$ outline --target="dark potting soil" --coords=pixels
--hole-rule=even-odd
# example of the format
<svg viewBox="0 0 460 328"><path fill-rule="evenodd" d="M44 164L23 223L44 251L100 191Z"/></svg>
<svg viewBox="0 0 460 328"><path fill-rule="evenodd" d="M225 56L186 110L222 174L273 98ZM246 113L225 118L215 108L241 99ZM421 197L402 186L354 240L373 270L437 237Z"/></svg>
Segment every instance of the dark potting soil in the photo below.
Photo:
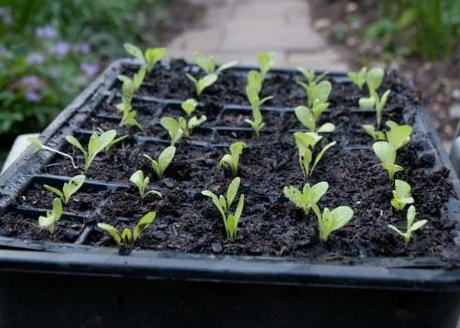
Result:
<svg viewBox="0 0 460 328"><path fill-rule="evenodd" d="M135 245L139 248L199 253L301 257L313 260L338 260L347 258L413 256L440 256L444 250L454 246L452 232L455 223L441 219L441 210L448 199L454 196L446 168L433 168L435 156L422 135L414 135L411 142L398 152L398 163L405 169L395 176L410 183L417 210L417 219L427 219L429 223L415 234L407 248L400 237L386 226L392 224L405 229L405 212L399 214L391 207L392 185L371 149L372 139L361 131L360 124L374 122L374 113L353 112L361 92L351 85L335 84L331 98L331 110L323 115L322 122L333 122L337 132L323 136L322 145L336 139L337 145L326 153L311 178L305 178L300 169L292 132L301 128L292 112L286 110L278 112L264 111L267 127L257 139L251 130L244 130L247 111L223 107L227 103L245 103L244 94L235 90L240 87L244 90L244 76L229 70L222 75L214 93L225 93L218 99L211 90L203 98L196 114L207 114L208 122L194 131L191 139L178 142L176 155L163 180L157 181L143 153L155 157L168 143L168 136L158 124L163 115L182 116L179 106L136 101L134 107L144 128L144 132L118 127L119 115L114 107L117 98L105 99L82 125L85 130L116 129L119 134L130 134L129 138L97 157L86 174L89 180L121 183L121 187L114 189L87 188L76 194L65 208L66 215L59 221L54 236L38 228L37 213L9 211L0 224L0 235L29 239L75 242L98 246L116 246L111 239L94 227L97 222L106 222L121 228L134 226L141 216L151 210L157 211L157 219ZM218 161L228 150L228 143L242 139L248 145L240 159L241 192L246 196L245 208L235 242L226 241L222 219L210 200L200 194L206 189L223 194L232 178L227 170L218 166ZM345 205L353 207L354 218L342 229L333 233L324 244L318 238L316 218L311 214L306 216L283 196L282 189L287 185L302 187L305 182L313 184L322 181L329 182L329 190L319 203L321 208ZM170 70L158 67L153 73L157 79L148 78L142 92L151 96L183 99L192 96L193 91L177 72L185 68L182 61L172 61ZM384 87L393 89L388 112L384 112L384 121L389 119L412 124L414 106L418 101L418 95L409 88L393 73L386 77ZM278 81L276 97L272 104L280 104L284 107L303 104L303 90L298 96L293 74L278 74L274 73L264 86L264 93L273 81ZM43 209L50 207L52 195L35 181L17 198L16 205ZM162 192L162 199L152 194L141 200L135 187L129 184L129 175L141 168L152 180L151 188ZM43 168L43 172L61 176L73 176L80 173L64 158L57 157ZM75 156L80 167L83 160L79 153L68 144L61 149ZM84 238L78 238L85 229L92 229ZM290 81L284 89L279 87L285 80ZM206 141L210 146L205 147L197 141ZM84 140L88 135L75 135ZM75 218L68 215L77 215L85 218ZM61 187L62 182L53 186Z"/></svg>

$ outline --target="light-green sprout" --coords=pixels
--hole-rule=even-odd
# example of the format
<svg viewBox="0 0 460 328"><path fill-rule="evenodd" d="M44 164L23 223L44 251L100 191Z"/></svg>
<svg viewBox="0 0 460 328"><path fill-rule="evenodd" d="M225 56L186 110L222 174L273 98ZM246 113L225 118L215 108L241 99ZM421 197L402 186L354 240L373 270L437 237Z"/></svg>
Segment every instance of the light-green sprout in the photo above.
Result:
<svg viewBox="0 0 460 328"><path fill-rule="evenodd" d="M408 208L407 214L407 218L406 231L404 232L393 225L388 225L388 227L398 233L404 240L406 245L410 242L413 233L418 230L422 228L428 221L427 220L423 220L415 221L416 215L416 211L415 207L412 205Z"/></svg>
<svg viewBox="0 0 460 328"><path fill-rule="evenodd" d="M399 125L392 121L387 121L386 124L389 129L386 133L387 141L391 144L398 150L410 142L411 138L412 131L412 127L409 125Z"/></svg>
<svg viewBox="0 0 460 328"><path fill-rule="evenodd" d="M348 74L347 74L351 81L357 86L359 90L361 90L366 82L367 74L368 70L367 67L363 67L362 69L357 72L348 72Z"/></svg>
<svg viewBox="0 0 460 328"><path fill-rule="evenodd" d="M307 82L297 81L298 84L304 88L307 96L307 101L308 107L312 108L316 102L322 103L326 103L332 90L332 84L328 81L321 81L327 73L326 72L317 77L313 71L300 67L296 67L306 78Z"/></svg>
<svg viewBox="0 0 460 328"><path fill-rule="evenodd" d="M157 160L155 160L149 156L145 154L143 156L150 161L153 170L155 174L159 180L163 179L165 171L168 167L172 161L174 157L176 152L176 148L173 146L169 146L164 149L159 155Z"/></svg>
<svg viewBox="0 0 460 328"><path fill-rule="evenodd" d="M261 130L265 125L261 111L261 106L269 100L273 98L271 96L260 99L258 91L255 87L248 85L246 88L246 92L248 100L251 105L252 109L252 119L244 119L245 122L251 125L252 129L256 132L257 136L259 136Z"/></svg>
<svg viewBox="0 0 460 328"><path fill-rule="evenodd" d="M184 137L189 137L194 129L204 123L207 119L208 118L204 115L199 115L201 116L194 116L188 119L188 120L182 117L178 117L178 121L181 131L182 129Z"/></svg>
<svg viewBox="0 0 460 328"><path fill-rule="evenodd" d="M324 146L319 153L315 156L313 156L315 147L322 138L321 136L314 132L295 132L294 135L296 144L298 148L299 154L299 164L305 176L311 176L322 157L327 150L337 143L334 141ZM314 164L311 166L312 162Z"/></svg>
<svg viewBox="0 0 460 328"><path fill-rule="evenodd" d="M232 67L238 64L238 61L232 61L225 63L221 65L217 68L217 63L214 57L212 56L208 56L204 54L199 52L195 52L193 55L193 60L197 66L198 66L209 75L211 74L215 74L217 75L223 71Z"/></svg>
<svg viewBox="0 0 460 328"><path fill-rule="evenodd" d="M52 234L55 230L55 226L57 222L61 218L63 211L62 203L60 198L56 198L54 199L53 200L52 207L52 211L47 211L46 216L40 216L38 220L39 222L39 226L44 229L48 230L48 232Z"/></svg>
<svg viewBox="0 0 460 328"><path fill-rule="evenodd" d="M171 117L163 117L160 121L161 126L166 129L169 135L170 139L170 145L172 146L176 144L182 137L184 134L183 128L182 130L179 120Z"/></svg>
<svg viewBox="0 0 460 328"><path fill-rule="evenodd" d="M319 201L327 191L329 187L328 182L320 182L312 186L310 184L306 183L303 188L302 191L293 186L285 186L283 192L286 198L295 205L303 210L306 215L308 215L311 208L317 216L321 214L320 210L317 204Z"/></svg>
<svg viewBox="0 0 460 328"><path fill-rule="evenodd" d="M212 74L206 75L203 77L199 79L197 79L190 74L187 73L186 75L189 80L193 82L195 89L197 95L200 96L206 88L210 86L216 82L218 78L217 74Z"/></svg>
<svg viewBox="0 0 460 328"><path fill-rule="evenodd" d="M332 232L342 228L344 226L352 219L354 212L350 207L346 206L340 206L332 210L325 208L320 216L317 216L318 222L320 239L323 241L328 241L329 236Z"/></svg>
<svg viewBox="0 0 460 328"><path fill-rule="evenodd" d="M238 141L233 143L229 146L230 154L225 154L219 162L220 167L221 166L226 166L230 169L233 176L236 177L238 174L239 166L239 162L240 156L245 148L246 148L246 144L242 141Z"/></svg>
<svg viewBox="0 0 460 328"><path fill-rule="evenodd" d="M323 111L328 107L329 103L320 103L318 102L314 104L312 109L304 106L299 106L295 108L295 114L297 118L310 132L323 133L327 133L335 131L335 125L329 122L325 123L318 127L317 124Z"/></svg>
<svg viewBox="0 0 460 328"><path fill-rule="evenodd" d="M138 188L139 193L142 200L145 199L146 196L150 194L154 194L158 196L160 198L162 198L162 194L158 191L154 190L147 190L149 189L150 179L149 177L145 177L143 171L139 170L134 173L131 176L129 180Z"/></svg>
<svg viewBox="0 0 460 328"><path fill-rule="evenodd" d="M396 148L391 144L385 141L380 141L373 144L373 149L375 153L379 159L383 167L387 170L390 180L393 181L395 173L403 170L403 167L396 164Z"/></svg>
<svg viewBox="0 0 460 328"><path fill-rule="evenodd" d="M261 78L262 76L262 81L265 80L266 76L270 69L274 66L275 62L276 56L274 52L259 52L257 55L257 60L260 68Z"/></svg>
<svg viewBox="0 0 460 328"><path fill-rule="evenodd" d="M381 126L382 115L382 111L388 100L389 95L392 90L386 90L381 97L377 92L378 87L379 88L383 81L384 74L384 70L380 68L373 68L368 71L366 75L366 84L368 88L369 92L369 97L359 99L359 107L363 109L369 109L374 108L376 115L376 119L377 127Z"/></svg>
<svg viewBox="0 0 460 328"><path fill-rule="evenodd" d="M143 53L141 49L136 46L132 44L126 43L124 46L125 50L130 54L141 61L143 63L143 67L148 71L146 72L151 72L156 64L160 61L165 57L167 52L166 48L149 48Z"/></svg>
<svg viewBox="0 0 460 328"><path fill-rule="evenodd" d="M35 147L35 153L36 153L41 150L43 150L55 153L67 158L70 160L72 165L74 169L78 169L78 167L75 163L74 159L71 155L57 150L47 146L38 138L36 137L28 137L28 142Z"/></svg>
<svg viewBox="0 0 460 328"><path fill-rule="evenodd" d="M116 105L116 107L122 114L122 118L118 126L134 126L143 131L142 125L136 120L137 112L132 109L132 100L134 93L133 87L130 79L123 81L122 88L122 102Z"/></svg>
<svg viewBox="0 0 460 328"><path fill-rule="evenodd" d="M50 191L58 196L64 203L64 204L68 204L68 203L73 195L82 187L86 179L87 178L83 175L78 175L68 180L70 181L65 183L64 182L62 191L54 187L45 184L45 185L42 186L49 191Z"/></svg>
<svg viewBox="0 0 460 328"><path fill-rule="evenodd" d="M402 211L405 207L406 205L415 203L414 202L414 200L411 194L411 186L406 182L402 180L396 178L395 183L395 189L392 191L393 197L391 200L391 205L398 211Z"/></svg>
<svg viewBox="0 0 460 328"><path fill-rule="evenodd" d="M181 105L182 110L186 113L187 116L191 116L195 111L198 104L196 100L191 98L182 102Z"/></svg>

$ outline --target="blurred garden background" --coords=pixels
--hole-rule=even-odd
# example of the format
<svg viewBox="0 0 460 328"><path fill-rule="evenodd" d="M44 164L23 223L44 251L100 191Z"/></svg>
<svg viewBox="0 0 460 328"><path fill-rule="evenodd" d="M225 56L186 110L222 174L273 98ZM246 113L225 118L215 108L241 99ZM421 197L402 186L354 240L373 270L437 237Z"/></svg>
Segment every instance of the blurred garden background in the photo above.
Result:
<svg viewBox="0 0 460 328"><path fill-rule="evenodd" d="M359 1L339 0L129 0L2 0L0 9L0 164L4 159L14 139L20 133L39 132L114 59L124 57L123 43L132 42L142 47L171 46L170 55L181 56L193 49L210 53L219 52L218 60L243 59L259 51L273 50L279 53L278 66L299 65L315 68L319 63L332 68L356 68L366 65L382 65L402 71L404 75L415 80L416 86L423 91L429 112L434 117L434 123L448 145L460 116L460 0L363 0Z"/></svg>

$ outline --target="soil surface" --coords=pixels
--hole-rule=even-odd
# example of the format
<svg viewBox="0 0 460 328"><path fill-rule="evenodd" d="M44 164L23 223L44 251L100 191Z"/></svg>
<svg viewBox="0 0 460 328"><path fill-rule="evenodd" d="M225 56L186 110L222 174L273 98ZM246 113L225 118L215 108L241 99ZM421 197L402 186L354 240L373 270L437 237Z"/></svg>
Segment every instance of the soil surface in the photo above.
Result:
<svg viewBox="0 0 460 328"><path fill-rule="evenodd" d="M322 136L321 147L334 139L338 144L327 151L311 178L304 178L298 163L298 156L292 132L304 129L297 122L291 107L305 103L304 91L297 87L292 74L272 73L262 93L277 89L271 106L280 106L277 110L266 108L263 113L267 125L258 138L243 121L251 115L247 108L228 105L246 104L244 93L244 77L240 72L228 71L221 75L218 84L207 90L201 98L197 114L206 114L209 121L194 131L188 140L182 139L177 145L176 155L163 180L157 180L144 153L154 158L168 145L168 135L159 124L160 117L183 115L178 105L139 100L133 103L144 131L117 126L120 118L114 105L119 101L116 91L100 102L75 135L85 143L88 137L86 130L113 129L130 137L97 157L86 174L89 182L65 206L65 214L58 224L54 236L38 228L37 218L51 203L53 196L42 187L42 181L35 179L19 197L0 223L0 235L37 240L75 242L98 246L116 246L111 238L95 228L96 222L107 222L119 228L133 227L142 215L153 210L157 211L157 218L136 243L136 248L198 253L302 257L317 261L372 257L425 256L440 256L444 250L454 247L453 236L454 222L446 220L441 212L445 204L454 194L447 168L437 165L435 153L430 143L417 131L413 134L411 142L398 152L397 163L405 168L395 176L410 183L417 210L417 219L428 219L428 224L414 234L413 239L407 247L399 236L387 227L389 223L405 229L405 212L398 213L391 206L392 184L371 148L372 139L361 131L360 124L375 122L374 114L357 110L357 102L361 94L354 85L334 83L330 110L322 115L322 122L332 122L337 126L336 132ZM217 163L228 150L228 145L235 140L245 141L248 146L241 155L239 175L242 180L240 190L247 198L236 241L226 241L222 219L210 200L200 193L205 189L224 194L233 176ZM312 214L306 215L283 196L283 187L291 184L300 188L307 182L312 184L327 180L330 189L318 203L321 209L347 205L354 209L354 217L344 228L333 233L326 243L318 239L316 218ZM193 89L182 73L190 69L181 61L173 61L170 66L157 67L140 92L145 96L180 100L193 96ZM393 90L383 119L412 124L420 96L394 73L389 73L381 90ZM152 193L142 200L136 188L129 183L130 174L141 168L152 180L150 188L162 192L162 199ZM69 177L80 173L65 158L55 157L41 173ZM80 167L84 164L81 154L67 143L61 149L75 156ZM92 180L118 184L118 187L91 185ZM50 185L61 188L63 183L57 180Z"/></svg>

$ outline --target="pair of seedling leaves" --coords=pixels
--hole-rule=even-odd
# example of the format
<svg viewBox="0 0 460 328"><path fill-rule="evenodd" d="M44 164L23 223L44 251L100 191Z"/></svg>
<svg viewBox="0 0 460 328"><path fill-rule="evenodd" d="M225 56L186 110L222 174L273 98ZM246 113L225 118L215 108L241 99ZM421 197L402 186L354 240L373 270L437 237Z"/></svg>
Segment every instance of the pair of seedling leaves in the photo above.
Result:
<svg viewBox="0 0 460 328"><path fill-rule="evenodd" d="M305 184L302 190L300 190L293 186L286 186L283 191L284 195L296 206L304 211L305 215L308 215L312 209L318 221L318 227L320 239L323 241L327 241L328 237L332 232L341 228L345 225L352 219L354 212L349 206L340 206L332 210L325 208L321 214L318 204L317 204L327 191L329 187L328 182L321 182L312 186Z"/></svg>
<svg viewBox="0 0 460 328"><path fill-rule="evenodd" d="M327 150L332 147L337 143L334 141L326 145L318 152L314 151L316 147L322 138L323 137L315 132L294 132L295 142L298 149L299 164L305 176L311 176L319 162L324 155Z"/></svg>

